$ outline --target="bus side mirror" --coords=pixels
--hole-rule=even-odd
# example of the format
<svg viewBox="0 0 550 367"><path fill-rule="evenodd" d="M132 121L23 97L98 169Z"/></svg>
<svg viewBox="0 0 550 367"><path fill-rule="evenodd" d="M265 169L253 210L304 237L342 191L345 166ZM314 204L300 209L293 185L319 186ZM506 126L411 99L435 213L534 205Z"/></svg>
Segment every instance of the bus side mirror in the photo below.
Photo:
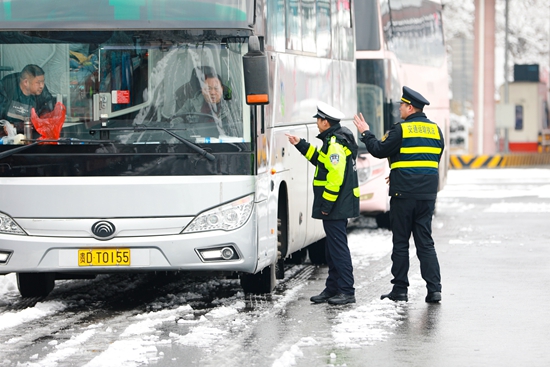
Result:
<svg viewBox="0 0 550 367"><path fill-rule="evenodd" d="M243 56L243 63L246 100L247 105L264 105L269 104L269 78L267 62L267 56L260 48L260 43L257 36L249 36L249 44L248 53Z"/></svg>

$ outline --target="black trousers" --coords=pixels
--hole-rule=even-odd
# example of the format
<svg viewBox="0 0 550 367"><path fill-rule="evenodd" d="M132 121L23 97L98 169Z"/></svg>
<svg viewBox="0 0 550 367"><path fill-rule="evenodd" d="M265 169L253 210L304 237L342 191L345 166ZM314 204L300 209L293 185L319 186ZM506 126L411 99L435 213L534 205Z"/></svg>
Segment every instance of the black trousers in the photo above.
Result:
<svg viewBox="0 0 550 367"><path fill-rule="evenodd" d="M323 226L325 231L326 237L325 255L329 269L325 290L330 293L335 294L342 293L348 295L355 295L352 261L347 239L347 219L341 220L323 220Z"/></svg>
<svg viewBox="0 0 550 367"><path fill-rule="evenodd" d="M435 204L435 200L423 200L396 198L392 197L390 205L390 225L392 230L393 238L392 266L391 271L394 278L392 281L394 291L398 293L406 293L409 285L408 277L409 263L409 240L412 232L417 252L417 256L420 262L421 273L422 277L426 282L428 292L441 292L441 283L440 268L431 233L431 225Z"/></svg>

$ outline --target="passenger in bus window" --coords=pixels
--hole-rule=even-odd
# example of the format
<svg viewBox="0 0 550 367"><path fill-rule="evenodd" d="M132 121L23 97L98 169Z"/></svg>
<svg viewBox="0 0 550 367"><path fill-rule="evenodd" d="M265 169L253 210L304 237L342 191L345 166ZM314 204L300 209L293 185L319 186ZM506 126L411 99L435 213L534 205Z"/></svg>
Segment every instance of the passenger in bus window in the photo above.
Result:
<svg viewBox="0 0 550 367"><path fill-rule="evenodd" d="M393 235L392 266L393 288L390 293L382 295L381 299L389 298L394 301L408 301L409 240L412 232L420 264L421 274L427 285L427 295L424 300L429 303L441 302L441 283L440 268L433 240L431 227L439 181L439 162L444 149L444 141L441 129L424 114L423 108L430 103L419 93L407 87L403 87L400 109L401 117L404 121L394 124L381 140L377 140L374 134L369 131L369 127L362 114L354 116L354 123L361 134L361 140L373 156L379 158L389 158L391 168L389 181L390 209L390 225Z"/></svg>
<svg viewBox="0 0 550 367"><path fill-rule="evenodd" d="M224 95L224 87L219 76L211 68L204 68L200 82L201 89L195 92L194 96L184 102L183 106L176 112L175 116L181 118L185 122L196 124L212 124L210 129L202 129L203 132L209 131L209 135L201 135L214 137L223 136L242 137L243 134L241 118L227 93Z"/></svg>
<svg viewBox="0 0 550 367"><path fill-rule="evenodd" d="M29 121L31 113L31 109L35 108L36 113L40 116L44 113L53 111L55 103L55 101L45 84L45 71L40 67L33 64L29 64L19 73L10 74L4 77L0 83L0 119L5 119L12 123L15 127L18 133L24 133L24 122Z"/></svg>
<svg viewBox="0 0 550 367"><path fill-rule="evenodd" d="M348 245L346 228L348 219L359 216L359 188L355 162L358 150L353 133L345 127L341 126L340 121L344 116L342 112L324 103L318 103L317 114L312 117L317 118L317 125L320 133L317 137L323 142L321 148L317 148L296 136L287 134L290 143L294 145L316 168L313 184L314 199L312 213L313 218L322 220L326 236L326 258L329 268L324 290L320 294L310 298L311 302L316 303L342 304L355 303L355 295L353 271L351 256Z"/></svg>

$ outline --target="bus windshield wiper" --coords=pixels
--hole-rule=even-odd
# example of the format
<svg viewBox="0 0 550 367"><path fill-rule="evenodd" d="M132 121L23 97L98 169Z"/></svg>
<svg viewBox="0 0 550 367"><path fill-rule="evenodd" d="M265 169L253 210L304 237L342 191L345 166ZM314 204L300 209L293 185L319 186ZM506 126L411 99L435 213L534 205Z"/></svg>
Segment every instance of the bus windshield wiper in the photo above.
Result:
<svg viewBox="0 0 550 367"><path fill-rule="evenodd" d="M165 132L174 137L201 155L208 159L208 160L213 161L216 159L214 155L210 153L207 152L207 151L196 144L187 139L180 136L169 130L165 128L163 128L159 129Z"/></svg>
<svg viewBox="0 0 550 367"><path fill-rule="evenodd" d="M65 143L68 145L75 145L91 143L95 144L112 143L114 141L106 140L84 140L69 138L61 138L59 139L48 139L36 140L31 143L27 145L19 146L6 151L0 153L0 160L2 159L23 151L31 147L45 143Z"/></svg>
<svg viewBox="0 0 550 367"><path fill-rule="evenodd" d="M97 129L90 130L95 132L108 131L126 131L130 130L137 131L163 131L172 136L189 147L200 155L213 162L216 158L213 154L209 153L204 149L199 146L195 143L185 138L180 136L166 128L144 127L132 126L134 127L105 128Z"/></svg>
<svg viewBox="0 0 550 367"><path fill-rule="evenodd" d="M35 142L27 145L19 146L16 148L11 149L7 151L0 153L0 159L2 159L10 156L14 154L25 150L29 148L38 144L39 144L39 142Z"/></svg>

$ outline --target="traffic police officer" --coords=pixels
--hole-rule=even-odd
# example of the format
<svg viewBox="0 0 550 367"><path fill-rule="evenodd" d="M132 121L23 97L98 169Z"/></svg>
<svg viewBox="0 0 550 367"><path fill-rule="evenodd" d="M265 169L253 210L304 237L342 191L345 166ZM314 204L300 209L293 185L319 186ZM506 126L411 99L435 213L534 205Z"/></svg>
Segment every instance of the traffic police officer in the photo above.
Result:
<svg viewBox="0 0 550 367"><path fill-rule="evenodd" d="M392 268L391 267L393 288L390 293L382 295L381 299L388 298L394 301L408 301L409 239L412 231L421 269L421 274L427 285L426 302L432 303L441 301L440 268L431 233L431 225L439 183L438 165L444 148L443 134L437 124L429 120L423 112L423 107L430 104L421 94L405 86L402 95L400 109L401 117L404 121L394 124L380 141L371 133L361 113L354 117L354 122L361 134L360 140L365 143L367 149L374 157L381 158L388 157L391 169L389 178L390 210L390 223L393 235Z"/></svg>
<svg viewBox="0 0 550 367"><path fill-rule="evenodd" d="M326 258L329 269L324 291L310 299L313 303L346 304L355 302L355 293L352 262L347 240L347 219L359 216L359 192L355 161L357 156L358 147L353 134L349 129L340 125L340 120L344 117L343 113L331 106L321 102L317 105L317 114L313 116L317 121L317 125L320 133L317 137L323 142L321 148L317 148L296 136L287 134L289 140L316 168L313 184L314 199L312 213L313 218L322 220L326 236Z"/></svg>

